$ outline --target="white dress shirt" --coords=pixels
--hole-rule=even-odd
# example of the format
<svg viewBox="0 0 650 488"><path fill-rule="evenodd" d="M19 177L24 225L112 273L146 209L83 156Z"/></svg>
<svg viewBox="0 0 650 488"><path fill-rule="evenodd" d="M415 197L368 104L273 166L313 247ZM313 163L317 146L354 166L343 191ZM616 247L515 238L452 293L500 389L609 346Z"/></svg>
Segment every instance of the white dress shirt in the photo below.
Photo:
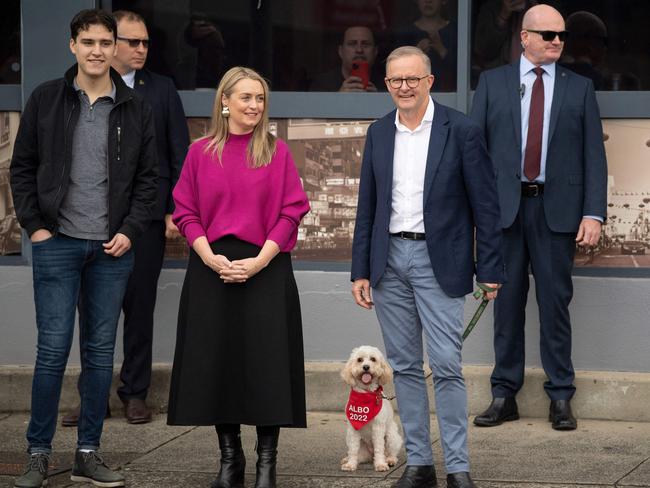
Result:
<svg viewBox="0 0 650 488"><path fill-rule="evenodd" d="M434 104L430 96L427 108L421 123L414 130L410 130L399 121L399 109L396 113L395 120L396 129L393 162L392 201L392 208L389 229L389 233L404 232L413 232L424 233L423 208L423 197L425 173L432 121L434 114Z"/></svg>
<svg viewBox="0 0 650 488"><path fill-rule="evenodd" d="M524 86L521 98L521 127L522 131L521 158L521 180L528 183L528 181L524 174L524 159L527 142L530 108L533 85L537 77L533 70L537 66L532 63L522 54L520 64L520 83ZM550 120L551 109L553 98L556 68L555 63L541 66L543 70L542 78L544 86L544 101L543 130L541 151L540 174L535 178L535 182L544 183Z"/></svg>
<svg viewBox="0 0 650 488"><path fill-rule="evenodd" d="M125 83L128 87L133 89L134 88L135 78L135 70L133 70L123 75L122 78Z"/></svg>

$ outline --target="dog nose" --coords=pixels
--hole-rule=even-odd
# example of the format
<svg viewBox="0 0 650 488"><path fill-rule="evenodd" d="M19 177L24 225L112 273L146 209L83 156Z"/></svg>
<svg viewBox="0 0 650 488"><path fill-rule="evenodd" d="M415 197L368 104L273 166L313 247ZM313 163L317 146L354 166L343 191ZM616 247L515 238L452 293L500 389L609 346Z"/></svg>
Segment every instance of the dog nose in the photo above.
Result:
<svg viewBox="0 0 650 488"><path fill-rule="evenodd" d="M368 371L370 368L370 366L368 365L364 365L363 368L364 371Z"/></svg>

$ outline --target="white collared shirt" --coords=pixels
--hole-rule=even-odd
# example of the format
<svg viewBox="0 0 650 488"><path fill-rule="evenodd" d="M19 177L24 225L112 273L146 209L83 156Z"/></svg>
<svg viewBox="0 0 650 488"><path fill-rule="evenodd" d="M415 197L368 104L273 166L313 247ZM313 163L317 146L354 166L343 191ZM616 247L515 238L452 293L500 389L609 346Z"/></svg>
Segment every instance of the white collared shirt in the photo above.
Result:
<svg viewBox="0 0 650 488"><path fill-rule="evenodd" d="M521 127L522 131L521 158L521 178L524 183L528 181L524 174L523 170L529 123L530 106L531 102L533 85L537 77L533 70L537 66L532 63L522 54L520 64L520 83L524 86L521 98ZM556 67L555 63L540 66L543 70L542 78L544 86L544 100L543 129L540 168L540 173L535 181L540 183L544 183L546 174L545 172L550 122L550 117L554 91Z"/></svg>
<svg viewBox="0 0 650 488"><path fill-rule="evenodd" d="M425 113L420 125L413 130L409 129L399 121L399 109L396 113L395 120L396 129L393 162L392 201L392 209L389 227L389 233L404 232L424 232L423 209L423 195L425 174L430 135L434 112L434 101L429 97L429 102Z"/></svg>
<svg viewBox="0 0 650 488"><path fill-rule="evenodd" d="M135 74L136 72L137 71L133 70L123 75L122 78L126 85L131 88L133 89L134 88L135 80Z"/></svg>

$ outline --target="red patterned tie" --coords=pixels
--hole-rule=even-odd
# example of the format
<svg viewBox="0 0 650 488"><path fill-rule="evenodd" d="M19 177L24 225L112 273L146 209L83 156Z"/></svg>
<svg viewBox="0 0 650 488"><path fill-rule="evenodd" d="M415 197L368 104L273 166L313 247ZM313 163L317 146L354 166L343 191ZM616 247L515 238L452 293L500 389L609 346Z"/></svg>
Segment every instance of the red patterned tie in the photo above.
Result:
<svg viewBox="0 0 650 488"><path fill-rule="evenodd" d="M529 181L533 181L540 173L544 109L544 85L542 77L544 70L540 67L536 67L534 71L537 77L533 85L530 106L528 130L526 147L524 159L524 174Z"/></svg>

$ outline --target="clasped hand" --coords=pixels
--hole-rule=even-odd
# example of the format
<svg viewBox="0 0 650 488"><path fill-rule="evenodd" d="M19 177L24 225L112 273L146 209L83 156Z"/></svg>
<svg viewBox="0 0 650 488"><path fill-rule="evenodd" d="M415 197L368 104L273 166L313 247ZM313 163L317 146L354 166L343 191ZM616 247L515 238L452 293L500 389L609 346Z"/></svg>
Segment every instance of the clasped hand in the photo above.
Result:
<svg viewBox="0 0 650 488"><path fill-rule="evenodd" d="M257 257L231 261L221 254L213 255L206 260L206 264L214 271L217 272L225 283L241 283L246 281L258 273L264 266Z"/></svg>

